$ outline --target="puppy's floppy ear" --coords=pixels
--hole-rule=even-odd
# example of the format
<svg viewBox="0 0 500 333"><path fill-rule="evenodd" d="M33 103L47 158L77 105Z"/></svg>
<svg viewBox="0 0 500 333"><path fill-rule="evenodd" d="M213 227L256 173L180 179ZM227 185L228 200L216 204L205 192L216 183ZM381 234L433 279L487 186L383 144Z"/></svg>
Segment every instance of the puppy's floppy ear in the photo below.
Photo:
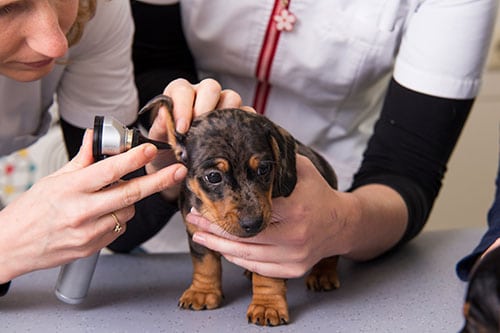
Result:
<svg viewBox="0 0 500 333"><path fill-rule="evenodd" d="M167 128L167 142L171 145L176 157L179 162L185 163L187 158L186 155L186 151L184 142L186 137L176 132L174 119L173 112L173 102L171 98L165 95L161 94L156 96L147 103L139 112L139 115L151 109L155 116L163 105L167 110L167 120L166 124Z"/></svg>
<svg viewBox="0 0 500 333"><path fill-rule="evenodd" d="M270 122L268 135L276 163L276 172L273 184L273 191L272 196L275 197L283 196L285 197L291 194L297 182L296 167L296 161L297 145L295 139L284 129Z"/></svg>

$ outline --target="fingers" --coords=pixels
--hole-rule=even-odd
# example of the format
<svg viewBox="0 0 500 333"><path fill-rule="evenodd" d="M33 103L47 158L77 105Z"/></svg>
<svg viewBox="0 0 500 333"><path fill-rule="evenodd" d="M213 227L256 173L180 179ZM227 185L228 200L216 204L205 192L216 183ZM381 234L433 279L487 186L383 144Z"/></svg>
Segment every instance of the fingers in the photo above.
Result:
<svg viewBox="0 0 500 333"><path fill-rule="evenodd" d="M307 269L303 269L301 266L297 266L297 267L274 262L266 262L247 260L240 257L227 254L223 256L230 262L234 264L244 268L250 271L264 276L276 278L281 278L285 279L302 277L307 271Z"/></svg>
<svg viewBox="0 0 500 333"><path fill-rule="evenodd" d="M240 108L242 104L242 100L240 95L234 91L229 89L224 89L226 90L221 91L220 97L217 106L213 109L218 108L216 109L231 108Z"/></svg>
<svg viewBox="0 0 500 333"><path fill-rule="evenodd" d="M174 108L173 112L177 131L182 134L187 131L193 118L202 114L213 110L217 108L221 108L240 107L242 102L240 95L231 90L223 90L220 84L216 81L212 79L203 79L200 83L193 85L183 79L178 79L171 82L164 90L164 94L170 96L174 102Z"/></svg>
<svg viewBox="0 0 500 333"><path fill-rule="evenodd" d="M214 110L219 102L221 94L222 88L218 82L214 80L210 79L206 79L194 86L196 91L196 97L195 102L193 106L193 116L195 117L207 112Z"/></svg>
<svg viewBox="0 0 500 333"><path fill-rule="evenodd" d="M210 79L206 79L195 85L192 85L187 81L183 79L179 79L170 83L165 89L164 94L170 96L174 102L173 113L176 126L176 131L182 134L183 133L187 132L193 118L199 115L214 109L220 98L220 94L222 89L220 85L217 81Z"/></svg>
<svg viewBox="0 0 500 333"><path fill-rule="evenodd" d="M185 166L177 163L161 169L153 173L126 181L118 181L124 176L142 167L156 156L157 149L152 144L143 144L124 153L113 156L82 169L65 175L63 179L58 179L56 183L85 195L80 197L79 203L91 208L92 215L99 216L132 205L136 202L152 194L178 185L183 180L187 173ZM55 181L56 177L50 176Z"/></svg>
<svg viewBox="0 0 500 333"><path fill-rule="evenodd" d="M269 250L269 246L275 244L269 244L262 240L262 234L248 238L242 238L229 234L216 224L211 222L200 215L194 208L186 217L188 223L192 224L197 226L199 231L195 232L193 236L194 241L204 246L221 253L230 253L233 255L249 260L254 260L258 258L267 258L271 259L275 255L279 257L279 253L274 252L270 255Z"/></svg>
<svg viewBox="0 0 500 333"><path fill-rule="evenodd" d="M175 164L150 175L134 178L129 181L121 181L98 191L74 197L70 194L58 202L64 201L67 197L67 202L61 203L61 209L68 212L60 212L54 216L66 220L64 232L68 236L64 238L63 243L68 245L66 249L73 259L91 254L108 245L119 236L124 233L127 227L127 223L134 215L135 209L133 204L143 198L170 186L178 184L185 176L187 172L185 167L180 164ZM68 181L59 181L67 186Z"/></svg>
<svg viewBox="0 0 500 333"><path fill-rule="evenodd" d="M181 164L177 163L161 169L154 173L143 176L126 181L122 181L96 192L92 195L90 204L92 204L95 210L99 211L108 212L110 208L117 209L129 206L142 199L150 195L175 186L179 184L185 177L187 173L186 167Z"/></svg>
<svg viewBox="0 0 500 333"><path fill-rule="evenodd" d="M256 113L256 110L253 108L249 106L240 106L240 109L244 110L244 111Z"/></svg>
<svg viewBox="0 0 500 333"><path fill-rule="evenodd" d="M176 125L176 131L180 133L184 133L187 131L192 120L192 111L196 95L196 93L192 86L187 80L181 79L177 79L168 84L164 91L164 94L171 97L174 102L173 111L174 116Z"/></svg>
<svg viewBox="0 0 500 333"><path fill-rule="evenodd" d="M83 242L82 253L77 254L77 257L87 256L105 247L126 232L128 221L134 216L135 212L134 206L130 206L108 213L104 214L97 219L88 224L89 231L88 243Z"/></svg>
<svg viewBox="0 0 500 333"><path fill-rule="evenodd" d="M86 129L82 142L82 146L81 146L77 155L65 165L60 169L56 171L53 175L57 175L81 169L92 164L94 161L92 154L93 134L93 129Z"/></svg>
<svg viewBox="0 0 500 333"><path fill-rule="evenodd" d="M193 236L193 241L222 254L227 260L250 271L266 276L278 278L292 278L299 277L307 272L308 266L298 262L283 261L282 258L287 258L287 253L282 253L282 248L269 245L247 243L240 241L236 241L226 238L220 237L210 233L200 232L196 232Z"/></svg>
<svg viewBox="0 0 500 333"><path fill-rule="evenodd" d="M95 222L96 234L105 236L113 239L124 233L126 229L127 223L134 215L135 211L133 206L129 206L103 215Z"/></svg>
<svg viewBox="0 0 500 333"><path fill-rule="evenodd" d="M220 253L229 261L253 272L272 277L281 278L301 277L310 269L308 253L306 248L296 249L293 243L287 244L280 240L280 235L283 236L283 231L273 225L271 225L263 232L254 237L246 238L241 238L231 235L224 231L217 225L202 217L194 208L187 216L187 222L198 227L198 231L193 234L193 241L203 246Z"/></svg>
<svg viewBox="0 0 500 333"><path fill-rule="evenodd" d="M95 192L110 184L114 183L127 174L139 169L152 160L156 156L157 150L155 146L151 144L142 144L124 153L113 156L93 164L81 170L81 171L74 175L74 183L79 184L86 184L86 190L89 192Z"/></svg>
<svg viewBox="0 0 500 333"><path fill-rule="evenodd" d="M228 239L237 240L241 239L236 236L232 235L226 232L220 227L216 224L211 222L203 217L195 208L192 208L190 213L186 217L186 221L191 224L197 226L199 229L212 234L222 236Z"/></svg>

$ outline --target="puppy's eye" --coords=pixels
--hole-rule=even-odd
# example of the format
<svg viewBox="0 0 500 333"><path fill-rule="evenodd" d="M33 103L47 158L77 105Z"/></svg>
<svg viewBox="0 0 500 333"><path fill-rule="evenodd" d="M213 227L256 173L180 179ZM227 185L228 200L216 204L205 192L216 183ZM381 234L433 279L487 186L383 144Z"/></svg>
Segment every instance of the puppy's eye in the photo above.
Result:
<svg viewBox="0 0 500 333"><path fill-rule="evenodd" d="M257 169L257 174L260 176L264 176L270 173L271 169L271 164L267 163L261 163Z"/></svg>
<svg viewBox="0 0 500 333"><path fill-rule="evenodd" d="M206 181L212 184L217 184L221 182L222 180L222 176L220 172L214 171L212 171L207 174L204 177Z"/></svg>

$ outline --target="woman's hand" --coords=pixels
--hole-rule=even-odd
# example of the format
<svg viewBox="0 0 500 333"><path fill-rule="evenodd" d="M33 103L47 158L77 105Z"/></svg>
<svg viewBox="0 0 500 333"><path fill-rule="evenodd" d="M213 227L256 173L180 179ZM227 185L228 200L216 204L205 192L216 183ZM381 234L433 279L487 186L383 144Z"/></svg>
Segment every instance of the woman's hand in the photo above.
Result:
<svg viewBox="0 0 500 333"><path fill-rule="evenodd" d="M338 254L342 254L348 251L345 247L346 241L340 238L347 230L346 225L350 216L355 217L352 212L354 205L351 194L337 192L328 185L311 162L305 157L297 155L297 169L298 181L294 190L288 198L278 198L273 200L273 223L259 234L250 238L240 238L229 235L216 225L205 219L196 212L188 214L188 222L197 226L200 230L193 235L193 241L221 253L226 259L251 271L267 276L283 278L289 278L301 276L323 257Z"/></svg>
<svg viewBox="0 0 500 333"><path fill-rule="evenodd" d="M241 107L241 97L235 92L231 90L223 90L218 82L212 79L206 79L194 85L183 79L177 79L169 84L165 89L164 94L172 98L174 120L177 132L182 134L187 132L193 118L202 114L218 108L234 108ZM149 138L160 141L167 141L167 110L163 106L158 112L149 131ZM177 162L172 151L168 151L164 150L159 152L154 161L146 166L146 170L148 174L153 173L167 166ZM163 197L170 202L175 201L179 193L179 186L171 187L162 192Z"/></svg>
<svg viewBox="0 0 500 333"><path fill-rule="evenodd" d="M185 177L186 168L177 164L163 169L153 174L121 182L120 177L142 167L156 156L157 149L151 144L141 145L125 153L94 163L92 155L92 132L87 130L83 144L77 156L55 173L40 180L27 191L0 212L0 268L0 284L20 275L38 269L53 267L93 254L110 243L122 234L126 228L126 223L134 214L134 203L154 193L177 184ZM116 224L113 213L121 224L122 230L118 233L114 231Z"/></svg>
<svg viewBox="0 0 500 333"><path fill-rule="evenodd" d="M220 108L236 108L241 107L242 101L240 95L233 91L228 89L223 90L220 84L216 81L212 79L205 79L194 85L183 79L177 79L168 84L164 91L164 95L170 96L173 101L173 110L177 133L185 134L189 128L193 118L207 112Z"/></svg>
<svg viewBox="0 0 500 333"><path fill-rule="evenodd" d="M199 229L193 236L194 241L204 246L221 253L226 259L251 271L267 276L281 278L300 277L322 258L339 255L356 260L368 260L380 255L395 245L401 238L406 228L407 208L401 196L394 190L384 185L372 184L361 187L350 193L333 190L322 177L309 159L299 155L297 159L297 184L291 195L285 198L277 198L273 200L273 223L255 237L247 238L239 238L229 235L218 227L195 212L188 214L187 220Z"/></svg>

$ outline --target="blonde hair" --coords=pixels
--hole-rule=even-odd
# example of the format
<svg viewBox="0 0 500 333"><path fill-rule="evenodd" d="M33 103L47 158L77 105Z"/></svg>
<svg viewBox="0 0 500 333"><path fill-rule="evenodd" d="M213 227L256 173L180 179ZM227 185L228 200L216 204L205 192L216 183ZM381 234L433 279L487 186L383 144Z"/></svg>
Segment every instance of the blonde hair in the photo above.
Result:
<svg viewBox="0 0 500 333"><path fill-rule="evenodd" d="M94 16L96 9L97 3L96 5L97 0L79 0L79 6L77 16L75 22L68 32L66 36L67 37L69 46L75 45L79 41L82 36L84 29L86 23Z"/></svg>

